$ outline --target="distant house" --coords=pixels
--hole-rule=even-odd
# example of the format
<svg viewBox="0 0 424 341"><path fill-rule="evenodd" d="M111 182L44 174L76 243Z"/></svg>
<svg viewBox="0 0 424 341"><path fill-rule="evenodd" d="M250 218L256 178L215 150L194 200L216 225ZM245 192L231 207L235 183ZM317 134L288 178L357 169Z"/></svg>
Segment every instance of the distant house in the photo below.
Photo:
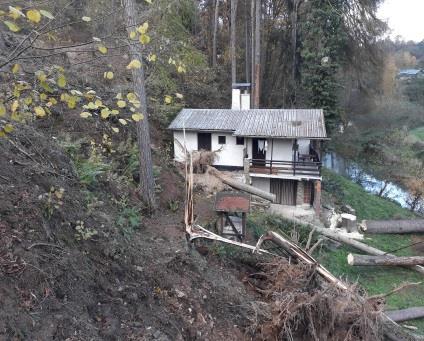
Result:
<svg viewBox="0 0 424 341"><path fill-rule="evenodd" d="M189 151L206 150L218 151L218 156L214 165L220 168L238 170L244 169L247 181L252 185L263 190L276 194L277 198L277 203L287 205L319 205L321 192L321 142L327 138L323 112L321 109L250 109L250 95L246 93L242 94L239 89L233 89L233 109L183 109L177 116L168 128L173 131L174 143L174 157L176 161L184 161L185 157L183 148L184 142L184 128L186 146Z"/></svg>
<svg viewBox="0 0 424 341"><path fill-rule="evenodd" d="M424 73L423 70L417 69L401 69L398 74L397 77L399 80L406 80L424 77Z"/></svg>

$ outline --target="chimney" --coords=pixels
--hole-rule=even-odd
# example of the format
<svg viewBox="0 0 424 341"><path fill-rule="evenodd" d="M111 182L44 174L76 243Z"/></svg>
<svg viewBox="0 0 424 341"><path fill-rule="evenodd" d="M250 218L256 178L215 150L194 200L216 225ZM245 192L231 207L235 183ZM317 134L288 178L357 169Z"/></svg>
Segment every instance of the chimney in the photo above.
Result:
<svg viewBox="0 0 424 341"><path fill-rule="evenodd" d="M250 83L234 83L232 87L232 110L250 110Z"/></svg>
<svg viewBox="0 0 424 341"><path fill-rule="evenodd" d="M231 109L234 110L240 110L241 108L241 93L240 89L234 88L232 90L232 105Z"/></svg>

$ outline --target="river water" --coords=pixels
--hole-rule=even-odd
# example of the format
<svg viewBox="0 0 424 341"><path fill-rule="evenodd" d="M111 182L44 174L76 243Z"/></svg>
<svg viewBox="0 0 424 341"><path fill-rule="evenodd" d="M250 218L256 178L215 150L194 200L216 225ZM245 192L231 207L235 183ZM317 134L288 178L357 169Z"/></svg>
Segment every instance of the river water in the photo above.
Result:
<svg viewBox="0 0 424 341"><path fill-rule="evenodd" d="M342 175L358 183L367 191L371 193L378 194L385 184L385 182L376 178L362 169L359 165L354 162L347 160L333 152L329 152L324 155L323 162L323 166L337 174ZM408 203L409 193L399 186L393 183L389 183L386 188L383 195L385 197L393 200L398 203L403 207L408 208Z"/></svg>

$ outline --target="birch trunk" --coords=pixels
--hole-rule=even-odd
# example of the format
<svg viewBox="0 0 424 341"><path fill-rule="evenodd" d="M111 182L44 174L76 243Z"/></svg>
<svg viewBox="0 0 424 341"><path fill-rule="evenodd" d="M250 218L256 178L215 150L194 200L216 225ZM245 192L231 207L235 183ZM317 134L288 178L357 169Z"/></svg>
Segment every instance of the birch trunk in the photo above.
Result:
<svg viewBox="0 0 424 341"><path fill-rule="evenodd" d="M214 20L213 29L213 34L212 63L213 67L216 67L217 65L217 37L218 25L219 5L219 0L215 0Z"/></svg>
<svg viewBox="0 0 424 341"><path fill-rule="evenodd" d="M138 96L141 105L140 109L145 118L137 122L136 126L137 130L137 138L139 150L140 193L146 205L152 210L156 209L155 190L155 185L153 173L153 166L150 142L150 134L147 107L144 70L143 65L138 69L132 69L133 86L135 94ZM135 0L121 0L124 7L124 19L128 34L136 28L137 23L137 13ZM141 45L130 43L129 47L130 60L136 59L143 63Z"/></svg>

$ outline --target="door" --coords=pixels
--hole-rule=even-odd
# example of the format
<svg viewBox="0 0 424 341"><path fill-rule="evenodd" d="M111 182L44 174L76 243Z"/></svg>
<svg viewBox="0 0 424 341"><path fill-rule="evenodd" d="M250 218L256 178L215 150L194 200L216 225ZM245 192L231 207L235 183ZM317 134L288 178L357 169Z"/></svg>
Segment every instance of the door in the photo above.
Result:
<svg viewBox="0 0 424 341"><path fill-rule="evenodd" d="M253 138L252 141L252 162L254 166L265 166L266 164L265 159L266 161L266 149L265 151L266 140L264 139Z"/></svg>
<svg viewBox="0 0 424 341"><path fill-rule="evenodd" d="M198 150L204 150L211 151L211 144L212 146L211 139L211 133L198 133L197 138L198 136Z"/></svg>
<svg viewBox="0 0 424 341"><path fill-rule="evenodd" d="M297 181L292 180L278 179L270 179L270 192L276 195L276 204L295 206L296 205L297 187Z"/></svg>

